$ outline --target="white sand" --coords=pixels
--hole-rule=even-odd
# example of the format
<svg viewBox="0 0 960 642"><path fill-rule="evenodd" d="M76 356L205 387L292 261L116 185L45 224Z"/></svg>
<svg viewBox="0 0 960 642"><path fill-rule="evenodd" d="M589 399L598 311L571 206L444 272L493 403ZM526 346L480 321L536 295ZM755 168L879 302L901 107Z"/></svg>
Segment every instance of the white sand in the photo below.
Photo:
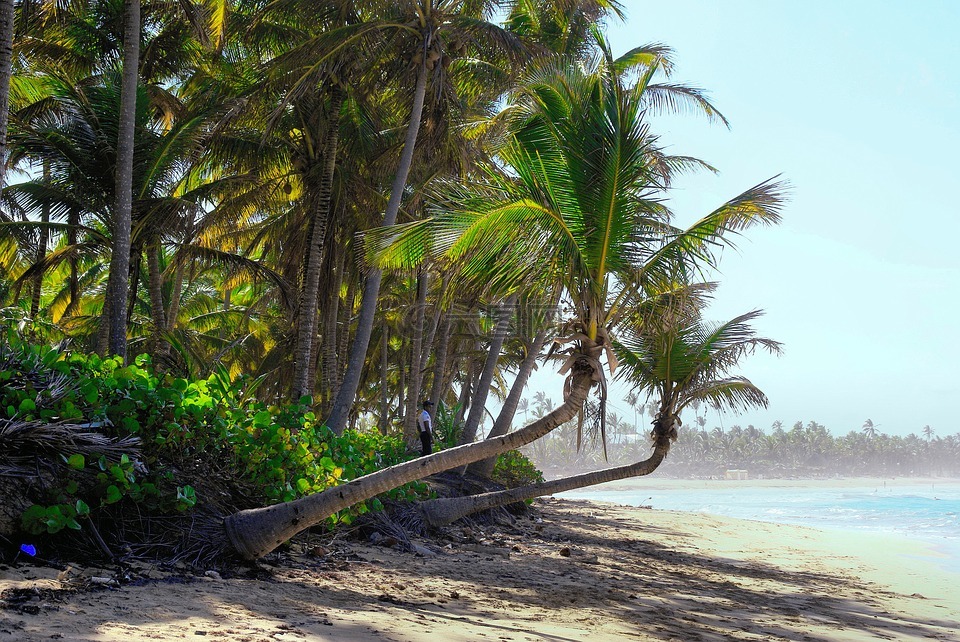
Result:
<svg viewBox="0 0 960 642"><path fill-rule="evenodd" d="M931 550L895 537L863 536L853 540L813 529L580 501L549 500L542 505L542 522L523 520L517 529L460 532L434 556L420 557L374 546L336 543L325 556L295 553L267 579L197 577L187 582L155 572L156 581L113 589L38 598L39 615L0 609L0 640L34 641L55 639L106 642L137 640L335 641L614 640L927 640L960 640L960 578L938 570ZM50 568L17 567L0 570L0 587L67 587Z"/></svg>

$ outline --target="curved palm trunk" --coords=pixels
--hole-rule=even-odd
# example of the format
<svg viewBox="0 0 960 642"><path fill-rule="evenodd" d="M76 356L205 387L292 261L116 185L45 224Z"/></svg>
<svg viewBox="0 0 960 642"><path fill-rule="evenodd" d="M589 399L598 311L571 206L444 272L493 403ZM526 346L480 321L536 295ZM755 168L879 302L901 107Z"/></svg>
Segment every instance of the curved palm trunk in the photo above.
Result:
<svg viewBox="0 0 960 642"><path fill-rule="evenodd" d="M6 144L9 112L9 98L12 69L14 22L14 0L0 0L0 193L5 185L5 175L7 156L7 148Z"/></svg>
<svg viewBox="0 0 960 642"><path fill-rule="evenodd" d="M294 358L294 372L290 395L295 400L314 392L309 387L311 357L316 339L317 315L321 266L331 208L332 187L338 149L340 113L345 93L340 87L334 86L331 91L330 102L330 112L325 140L323 173L319 184L302 291L299 308L298 330Z"/></svg>
<svg viewBox="0 0 960 642"><path fill-rule="evenodd" d="M326 424L336 434L343 434L359 386L360 379L373 327L382 276L382 270L370 269L366 276L357 327L345 374L336 396ZM385 211L382 228L395 224L412 161L421 121L426 91L427 71L426 58L420 67L414 92L410 118L402 152L392 186L390 199Z"/></svg>
<svg viewBox="0 0 960 642"><path fill-rule="evenodd" d="M512 387L487 438L495 438L507 433L510 429L527 382L547 338L548 328L545 326L538 332L530 349L521 364ZM496 458L490 458L470 465L469 472L487 478L491 476L496 463Z"/></svg>
<svg viewBox="0 0 960 642"><path fill-rule="evenodd" d="M409 482L482 459L489 458L532 442L573 418L582 407L593 381L593 368L585 358L574 366L564 403L542 418L519 430L498 438L452 448L384 469L322 492L290 502L235 513L224 520L224 528L230 544L241 555L248 559L255 559L271 551L297 533L320 522L338 511Z"/></svg>
<svg viewBox="0 0 960 642"><path fill-rule="evenodd" d="M126 306L129 292L129 280L132 213L132 191L140 31L140 0L126 0L123 45L123 64L117 156L113 241L107 292L109 296L107 300L109 334L108 349L110 353L126 358L127 338L126 334L127 324Z"/></svg>
<svg viewBox="0 0 960 642"><path fill-rule="evenodd" d="M611 468L548 482L470 496L438 499L422 502L420 506L426 522L432 526L442 526L474 513L542 496L559 493L617 480L646 475L655 471L667 454L671 443L669 438L661 437L656 442L653 453L648 459L625 466Z"/></svg>
<svg viewBox="0 0 960 642"><path fill-rule="evenodd" d="M470 443L476 439L477 432L485 410L485 402L492 384L497 364L513 312L514 305L517 299L517 295L512 295L502 306L498 312L496 324L493 329L487 356L471 401L470 411L461 437L460 444Z"/></svg>

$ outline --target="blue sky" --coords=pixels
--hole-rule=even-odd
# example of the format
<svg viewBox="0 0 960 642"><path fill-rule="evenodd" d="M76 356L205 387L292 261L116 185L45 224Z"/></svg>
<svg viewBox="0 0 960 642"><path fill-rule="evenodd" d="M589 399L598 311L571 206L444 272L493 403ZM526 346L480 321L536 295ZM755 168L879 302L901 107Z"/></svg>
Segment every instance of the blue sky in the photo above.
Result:
<svg viewBox="0 0 960 642"><path fill-rule="evenodd" d="M732 196L778 173L793 184L782 226L751 231L736 251L725 254L718 279L723 283L707 316L721 320L758 307L767 312L757 325L763 335L785 343L783 357L756 356L746 361L742 371L769 394L771 408L741 416L710 414L707 425L753 424L767 430L772 422L818 421L837 435L860 429L868 417L886 434L918 433L928 424L941 436L960 432L958 318L960 311L960 262L955 237L960 210L955 192L960 184L960 37L960 2L924 0L916 2L738 1L675 0L660 3L626 0L627 22L609 25L608 35L616 55L640 44L658 42L672 47L676 64L672 79L707 89L713 102L731 122L730 130L692 115L656 119L654 128L673 153L699 156L721 170L719 176L702 174L679 181L671 202L681 225L692 222ZM540 375L531 382L559 399L559 386ZM620 414L632 418L626 404L613 402Z"/></svg>

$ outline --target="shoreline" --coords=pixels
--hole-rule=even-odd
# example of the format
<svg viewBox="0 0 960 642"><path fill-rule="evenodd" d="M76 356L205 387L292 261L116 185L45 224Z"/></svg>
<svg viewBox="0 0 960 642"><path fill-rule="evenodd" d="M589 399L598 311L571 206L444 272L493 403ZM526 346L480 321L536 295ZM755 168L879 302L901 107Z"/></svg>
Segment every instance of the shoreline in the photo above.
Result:
<svg viewBox="0 0 960 642"><path fill-rule="evenodd" d="M955 499L960 497L960 478L897 478L857 477L826 479L758 479L738 480L716 479L672 479L649 476L619 481L561 494L563 498L605 502L640 507L649 506L656 509L705 514L763 523L782 524L813 528L838 537L856 538L864 536L873 536L897 538L905 545L917 545L922 549L916 553L917 558L936 561L938 570L942 568L960 578L960 529L946 534L892 527L887 523L870 524L812 519L808 516L799 517L785 512L748 514L735 500L733 510L713 510L714 504L725 501L718 496L706 496L703 508L678 507L677 502L664 499L659 493L704 491L708 493L719 493L757 490L767 492L777 489L788 491L856 491L874 494L904 495L942 490ZM642 499L649 491L653 496Z"/></svg>
<svg viewBox="0 0 960 642"><path fill-rule="evenodd" d="M872 486L889 490L895 488L913 488L927 486L960 486L960 478L952 477L937 478L917 477L853 477L831 478L751 478L740 480L716 478L712 479L679 478L659 477L654 474L646 476L612 482L591 488L614 489L644 487L661 490L677 489L722 488L752 487L759 488L864 488Z"/></svg>
<svg viewBox="0 0 960 642"><path fill-rule="evenodd" d="M925 549L882 536L845 540L818 529L673 511L641 509L585 500L547 499L513 525L448 528L445 539L417 540L432 551L423 557L365 543L318 537L294 544L278 563L261 563L256 572L210 573L186 577L146 568L144 580L124 586L81 592L63 591L87 576L105 573L103 569L76 569L71 577L59 580L57 569L23 566L0 568L0 590L15 588L42 591L35 615L0 609L0 639L35 641L57 638L82 642L118 642L133 639L174 640L199 638L249 642L287 641L394 642L500 640L522 642L548 639L612 641L626 638L644 640L810 640L845 642L879 639L916 640L955 640L960 626L960 598L953 589L956 576L938 571L936 563L915 557Z"/></svg>

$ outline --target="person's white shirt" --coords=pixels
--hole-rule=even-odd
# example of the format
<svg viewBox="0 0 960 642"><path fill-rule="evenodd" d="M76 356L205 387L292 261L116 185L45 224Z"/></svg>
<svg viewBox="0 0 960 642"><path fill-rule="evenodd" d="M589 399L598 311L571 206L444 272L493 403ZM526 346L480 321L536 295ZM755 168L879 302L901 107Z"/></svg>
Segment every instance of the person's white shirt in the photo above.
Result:
<svg viewBox="0 0 960 642"><path fill-rule="evenodd" d="M428 432L432 433L432 423L431 418L429 412L424 408L418 418L418 425L420 432Z"/></svg>

